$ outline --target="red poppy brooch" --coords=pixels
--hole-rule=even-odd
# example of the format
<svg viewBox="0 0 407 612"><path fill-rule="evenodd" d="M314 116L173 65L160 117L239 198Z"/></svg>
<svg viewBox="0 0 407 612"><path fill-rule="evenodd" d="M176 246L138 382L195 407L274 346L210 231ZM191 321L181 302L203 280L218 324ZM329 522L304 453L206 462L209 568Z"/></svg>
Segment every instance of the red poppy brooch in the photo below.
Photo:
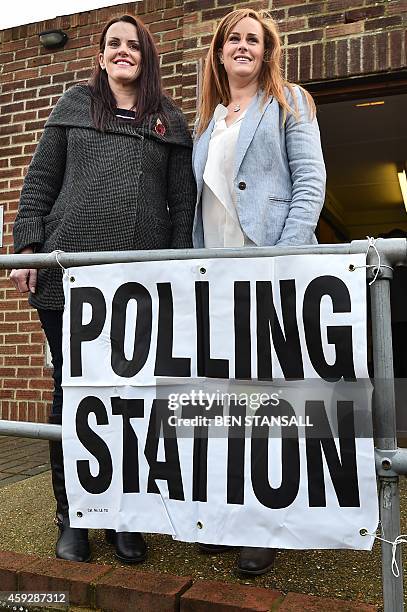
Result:
<svg viewBox="0 0 407 612"><path fill-rule="evenodd" d="M154 130L158 135L159 135L163 137L165 135L166 129L164 125L158 117L155 125Z"/></svg>

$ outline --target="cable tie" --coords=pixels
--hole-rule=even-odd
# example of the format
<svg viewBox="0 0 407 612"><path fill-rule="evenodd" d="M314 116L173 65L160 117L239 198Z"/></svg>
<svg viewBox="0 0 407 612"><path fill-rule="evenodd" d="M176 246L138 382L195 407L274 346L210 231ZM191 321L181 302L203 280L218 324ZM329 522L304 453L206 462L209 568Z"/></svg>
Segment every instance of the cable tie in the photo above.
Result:
<svg viewBox="0 0 407 612"><path fill-rule="evenodd" d="M64 253L64 251L60 250L56 250L51 253L55 254L55 258L58 264L65 274L67 271L67 270L61 263L59 259L59 255Z"/></svg>
<svg viewBox="0 0 407 612"><path fill-rule="evenodd" d="M365 257L367 258L370 249L373 248L376 254L378 260L377 264L368 264L364 265L356 266L352 264L349 266L349 270L352 271L362 268L368 269L369 268L375 268L373 279L369 283L369 287L376 281L381 270L381 268L388 268L393 270L392 266L387 265L385 264L381 264L381 259L380 254L377 248L375 243L376 239L373 237L366 236L368 242L368 246Z"/></svg>
<svg viewBox="0 0 407 612"><path fill-rule="evenodd" d="M403 543L407 543L407 534L402 534L398 535L394 541L387 540L386 538L379 536L375 533L371 533L364 529L360 529L360 535L364 536L368 535L380 541L392 545L392 562L391 567L393 576L396 578L400 578L400 572L399 567L396 560L397 546Z"/></svg>

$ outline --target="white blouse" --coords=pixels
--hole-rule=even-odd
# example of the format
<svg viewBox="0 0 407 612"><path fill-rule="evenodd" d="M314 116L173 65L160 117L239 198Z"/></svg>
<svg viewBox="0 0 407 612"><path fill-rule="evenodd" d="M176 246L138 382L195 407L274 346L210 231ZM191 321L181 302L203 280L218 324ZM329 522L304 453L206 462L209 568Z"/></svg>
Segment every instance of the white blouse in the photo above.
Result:
<svg viewBox="0 0 407 612"><path fill-rule="evenodd" d="M228 110L220 103L216 108L214 113L215 125L211 135L207 160L203 176L204 181L202 196L202 213L204 236L204 243L206 248L217 247L240 247L246 245L254 244L244 233L240 224L236 208L236 199L234 189L234 166L236 145L244 113L233 123L228 127L225 120Z"/></svg>

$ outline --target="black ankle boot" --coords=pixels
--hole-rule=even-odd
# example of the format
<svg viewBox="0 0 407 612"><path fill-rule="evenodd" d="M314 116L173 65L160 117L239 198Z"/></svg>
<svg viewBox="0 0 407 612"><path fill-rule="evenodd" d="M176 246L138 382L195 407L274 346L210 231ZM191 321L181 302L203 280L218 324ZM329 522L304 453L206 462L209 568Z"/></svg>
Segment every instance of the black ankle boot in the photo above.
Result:
<svg viewBox="0 0 407 612"><path fill-rule="evenodd" d="M49 445L52 476L52 481L54 494L57 504L57 509L55 521L60 531L56 546L56 557L62 559L80 562L86 562L90 560L90 550L88 538L88 529L72 528L69 525L69 519L68 504L65 487L62 444L60 441L50 441ZM53 424L61 424L61 415L50 415L49 422Z"/></svg>
<svg viewBox="0 0 407 612"><path fill-rule="evenodd" d="M277 553L277 549L256 547L242 547L240 553L238 569L241 573L249 575L261 575L266 573L273 567L275 559Z"/></svg>
<svg viewBox="0 0 407 612"><path fill-rule="evenodd" d="M88 529L72 528L69 525L69 517L57 513L55 520L56 524L60 530L60 534L56 544L56 557L60 559L70 560L80 562L88 562L90 559L90 550L88 538Z"/></svg>
<svg viewBox="0 0 407 612"><path fill-rule="evenodd" d="M105 531L106 541L114 546L115 548L117 558L126 563L141 563L146 559L147 553L147 546L141 533L135 532L116 532L110 529Z"/></svg>

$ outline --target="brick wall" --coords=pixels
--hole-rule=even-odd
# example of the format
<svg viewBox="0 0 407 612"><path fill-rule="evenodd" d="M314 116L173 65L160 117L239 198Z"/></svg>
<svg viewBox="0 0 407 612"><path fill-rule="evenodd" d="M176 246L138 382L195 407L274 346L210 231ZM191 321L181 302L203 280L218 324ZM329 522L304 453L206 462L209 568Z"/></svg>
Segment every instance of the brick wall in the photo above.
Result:
<svg viewBox="0 0 407 612"><path fill-rule="evenodd" d="M255 2L233 2L226 0L185 0L184 5L184 51L183 55L184 75L187 69L188 77L184 76L183 89L183 108L191 121L195 111L194 85L196 80L196 64L204 57L218 20L234 8L250 6L269 9L278 24L285 51L284 66L285 75L290 81L304 84L317 81L398 70L407 66L406 49L407 0L275 0Z"/></svg>
<svg viewBox="0 0 407 612"><path fill-rule="evenodd" d="M11 231L24 174L51 107L70 84L88 77L102 25L113 16L128 13L138 14L153 33L160 53L164 85L181 106L191 123L195 115L197 82L202 61L219 18L234 8L251 5L260 8L269 8L279 25L285 50L284 69L289 80L304 83L400 70L406 67L406 42L407 0L277 0L266 2L231 2L224 0L144 0L18 27L0 32L0 61L2 65L0 101L0 204L5 206L5 235L2 253L11 252ZM26 298L20 298L11 287L4 272L0 270L0 417L13 419L45 421L51 396L50 370L44 367L44 343L35 312L27 307ZM64 49L51 53L40 47L38 37L40 31L53 27L63 28L70 38Z"/></svg>
<svg viewBox="0 0 407 612"><path fill-rule="evenodd" d="M164 86L179 104L181 96L183 6L181 0L145 0L58 18L53 20L17 27L0 32L0 61L2 65L0 103L0 205L4 205L4 246L0 253L12 252L12 228L24 175L50 109L65 90L74 82L87 79L97 50L99 35L103 26L111 17L127 13L140 15L153 34L160 53ZM20 297L12 287L4 270L0 271L0 416L6 419L46 421L52 394L50 369L45 367L44 339L35 310L28 307L26 297ZM39 45L38 32L57 27L67 32L69 40L64 49L50 53Z"/></svg>

